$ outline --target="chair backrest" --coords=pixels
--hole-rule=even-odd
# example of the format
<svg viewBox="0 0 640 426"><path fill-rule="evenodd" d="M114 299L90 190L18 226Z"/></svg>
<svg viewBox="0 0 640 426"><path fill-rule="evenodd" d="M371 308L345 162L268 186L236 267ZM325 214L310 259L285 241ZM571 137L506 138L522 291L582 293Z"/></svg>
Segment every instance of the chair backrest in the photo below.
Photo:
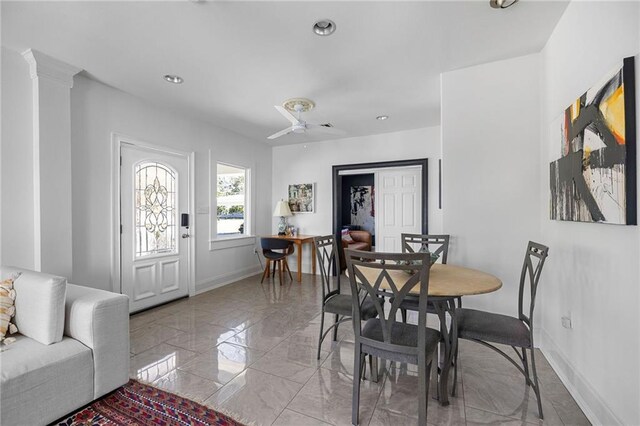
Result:
<svg viewBox="0 0 640 426"><path fill-rule="evenodd" d="M287 240L279 238L261 238L261 246L263 251L268 250L281 250L288 249L293 243Z"/></svg>
<svg viewBox="0 0 640 426"><path fill-rule="evenodd" d="M345 254L353 301L353 316L356 344L363 343L384 350L413 355L417 354L417 348L424 348L426 341L426 319L430 256L426 253L381 253L369 252L346 249ZM400 305L414 287L419 284L418 317L418 338L416 347L395 345L391 343L391 334L393 326L396 322L396 315ZM377 311L382 331L382 341L362 337L361 308L363 302L368 295L372 301ZM393 300L389 309L385 313L384 300L378 297L382 295L389 297ZM383 283L387 283L387 288L380 288Z"/></svg>
<svg viewBox="0 0 640 426"><path fill-rule="evenodd" d="M314 244L315 244L317 260L322 282L323 302L327 299L335 294L340 293L340 259L337 241L334 235L325 235L327 236L314 237ZM332 266L337 273L336 277L332 280ZM334 285L332 289L332 282Z"/></svg>
<svg viewBox="0 0 640 426"><path fill-rule="evenodd" d="M427 250L431 253L439 256L439 258L443 264L447 263L450 235L440 235L406 234L401 234L402 248L402 253L412 253Z"/></svg>
<svg viewBox="0 0 640 426"><path fill-rule="evenodd" d="M519 292L518 312L519 318L527 324L532 331L533 326L533 313L535 306L535 301L538 285L543 267L548 254L549 248L541 244L529 241L525 255L520 279ZM528 288L530 298L528 311L525 315L524 308L525 300L524 302L525 292Z"/></svg>

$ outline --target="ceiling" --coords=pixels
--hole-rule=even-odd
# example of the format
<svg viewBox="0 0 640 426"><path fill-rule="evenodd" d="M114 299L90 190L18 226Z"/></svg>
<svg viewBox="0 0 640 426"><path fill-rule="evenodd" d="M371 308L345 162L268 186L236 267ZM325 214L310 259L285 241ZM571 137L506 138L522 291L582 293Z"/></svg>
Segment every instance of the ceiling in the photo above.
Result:
<svg viewBox="0 0 640 426"><path fill-rule="evenodd" d="M498 10L490 8L488 1L364 2L299 1L295 2L183 1L104 2L90 1L2 2L2 44L15 50L35 49L83 69L93 79L153 102L237 132L265 144L279 145L330 139L337 136L290 134L270 142L265 138L290 124L272 107L291 97L306 97L316 102L316 108L302 117L311 123L330 123L346 132L346 138L437 125L440 120L440 72L536 52L542 48L569 2L522 0L510 9ZM337 24L337 31L327 38L312 33L313 23L322 18L332 19ZM177 74L185 79L182 85L169 84L162 79L163 74ZM389 120L379 121L374 118L382 114L390 116Z"/></svg>

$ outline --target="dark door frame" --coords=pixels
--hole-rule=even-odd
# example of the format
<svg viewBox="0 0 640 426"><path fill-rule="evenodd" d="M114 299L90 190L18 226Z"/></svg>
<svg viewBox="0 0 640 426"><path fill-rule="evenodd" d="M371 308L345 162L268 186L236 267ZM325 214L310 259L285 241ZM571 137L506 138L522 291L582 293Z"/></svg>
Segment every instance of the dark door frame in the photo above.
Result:
<svg viewBox="0 0 640 426"><path fill-rule="evenodd" d="M421 158L423 159L403 160L365 163L339 165L332 166L332 185L333 211L333 221L332 225L334 233L339 241L340 239L340 230L336 228L342 216L342 209L343 209L341 192L342 186L342 177L339 173L346 170L369 169L389 168L394 167L421 166L422 174L422 204L421 208L422 216L422 233L428 235L428 158Z"/></svg>

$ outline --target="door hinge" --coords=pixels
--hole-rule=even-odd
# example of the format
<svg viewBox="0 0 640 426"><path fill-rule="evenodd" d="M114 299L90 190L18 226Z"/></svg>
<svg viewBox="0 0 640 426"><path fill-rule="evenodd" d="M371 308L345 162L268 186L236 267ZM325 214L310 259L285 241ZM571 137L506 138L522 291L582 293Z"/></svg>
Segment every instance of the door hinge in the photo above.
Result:
<svg viewBox="0 0 640 426"><path fill-rule="evenodd" d="M120 232L122 235L123 231L123 226L121 223L120 228Z"/></svg>
<svg viewBox="0 0 640 426"><path fill-rule="evenodd" d="M122 156L120 156L120 166L122 166Z"/></svg>

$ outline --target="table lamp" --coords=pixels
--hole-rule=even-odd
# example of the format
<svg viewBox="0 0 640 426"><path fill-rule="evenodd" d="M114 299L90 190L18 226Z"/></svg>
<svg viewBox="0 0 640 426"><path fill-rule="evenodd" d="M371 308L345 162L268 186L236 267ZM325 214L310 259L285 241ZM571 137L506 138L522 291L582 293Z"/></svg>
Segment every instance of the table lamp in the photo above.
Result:
<svg viewBox="0 0 640 426"><path fill-rule="evenodd" d="M287 202L281 200L277 202L273 215L275 217L280 216L280 221L278 225L278 235L285 235L285 231L287 227L286 217L292 216L291 211Z"/></svg>

